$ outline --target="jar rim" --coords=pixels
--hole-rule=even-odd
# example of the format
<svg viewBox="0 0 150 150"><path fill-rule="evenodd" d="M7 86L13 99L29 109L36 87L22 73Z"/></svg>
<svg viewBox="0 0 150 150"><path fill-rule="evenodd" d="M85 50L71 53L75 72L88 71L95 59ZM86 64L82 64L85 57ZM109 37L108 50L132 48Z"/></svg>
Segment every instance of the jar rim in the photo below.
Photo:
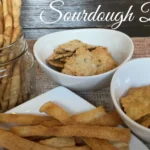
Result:
<svg viewBox="0 0 150 150"><path fill-rule="evenodd" d="M12 59L6 62L1 63L0 61L0 67L3 66L10 64L10 63L15 61L22 57L27 51L27 47L26 49L27 45L25 43L24 50L23 49L22 53L19 54L19 55Z"/></svg>

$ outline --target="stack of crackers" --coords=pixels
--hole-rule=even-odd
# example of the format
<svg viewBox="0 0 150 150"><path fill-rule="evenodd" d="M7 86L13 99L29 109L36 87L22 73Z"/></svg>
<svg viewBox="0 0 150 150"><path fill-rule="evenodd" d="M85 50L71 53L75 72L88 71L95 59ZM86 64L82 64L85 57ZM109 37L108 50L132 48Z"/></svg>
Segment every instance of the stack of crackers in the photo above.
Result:
<svg viewBox="0 0 150 150"><path fill-rule="evenodd" d="M121 103L124 110L127 115L132 119L142 125L148 128L150 128L150 85L147 86L135 88L130 88L127 94L127 95L121 98Z"/></svg>
<svg viewBox="0 0 150 150"><path fill-rule="evenodd" d="M105 47L99 46L95 46L84 43L78 40L74 40L67 43L60 45L55 49L53 54L46 60L49 65L54 67L62 73L74 76L91 76L101 74L111 70L117 67L117 64L108 51L109 50Z"/></svg>

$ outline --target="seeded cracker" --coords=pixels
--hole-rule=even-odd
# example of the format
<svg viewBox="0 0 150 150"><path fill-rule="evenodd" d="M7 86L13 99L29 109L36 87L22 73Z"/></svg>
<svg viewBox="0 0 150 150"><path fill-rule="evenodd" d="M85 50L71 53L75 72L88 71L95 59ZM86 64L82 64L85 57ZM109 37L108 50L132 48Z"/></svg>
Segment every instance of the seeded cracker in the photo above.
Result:
<svg viewBox="0 0 150 150"><path fill-rule="evenodd" d="M60 45L59 47L65 50L66 51L68 51L73 52L77 49L82 45L84 44L80 41L78 40L74 40L72 41L71 41L67 43Z"/></svg>
<svg viewBox="0 0 150 150"><path fill-rule="evenodd" d="M150 86L145 86L147 87L135 88L135 90L131 89L133 90L129 92L131 94L127 94L127 96L121 98L121 103L123 108L126 113L131 119L135 120L135 121L140 119L145 116L150 114ZM136 90L137 88L137 92Z"/></svg>
<svg viewBox="0 0 150 150"><path fill-rule="evenodd" d="M58 54L63 54L67 52L67 51L59 47L55 49L54 52Z"/></svg>
<svg viewBox="0 0 150 150"><path fill-rule="evenodd" d="M64 63L63 63L58 60L54 60L52 61L47 61L49 64L55 67L62 68L64 67Z"/></svg>
<svg viewBox="0 0 150 150"><path fill-rule="evenodd" d="M97 48L92 51L92 52L95 58L96 56L97 60L97 70L96 74L100 74L108 71L113 69L117 67L117 65L115 61L114 61L112 57L109 53L107 49L108 48L101 47L97 47Z"/></svg>
<svg viewBox="0 0 150 150"><path fill-rule="evenodd" d="M72 76L74 75L69 69L65 68L62 70L62 73L69 75L73 75Z"/></svg>
<svg viewBox="0 0 150 150"><path fill-rule="evenodd" d="M66 62L66 61L68 57L66 57L59 60L62 62Z"/></svg>
<svg viewBox="0 0 150 150"><path fill-rule="evenodd" d="M148 128L150 128L150 115L148 115L142 119L139 123L144 126Z"/></svg>
<svg viewBox="0 0 150 150"><path fill-rule="evenodd" d="M73 54L72 52L68 52L63 54L58 54L54 52L48 59L49 60L55 60L63 58L70 56L74 55Z"/></svg>
<svg viewBox="0 0 150 150"><path fill-rule="evenodd" d="M73 56L67 59L66 64L64 66L65 70L67 68L69 70L75 75L78 76L88 76L95 75L95 74L97 71L97 67L96 65L97 61L93 54L87 50L83 50L86 52L80 54L79 52L76 56L76 54ZM80 48L83 49L83 48L84 47ZM82 50L81 51L82 53Z"/></svg>

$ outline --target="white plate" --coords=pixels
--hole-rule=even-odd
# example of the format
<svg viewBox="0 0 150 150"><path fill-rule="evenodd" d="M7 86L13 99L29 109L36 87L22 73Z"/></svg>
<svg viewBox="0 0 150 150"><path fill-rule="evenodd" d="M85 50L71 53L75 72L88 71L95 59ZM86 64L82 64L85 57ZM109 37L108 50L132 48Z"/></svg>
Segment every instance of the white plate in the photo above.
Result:
<svg viewBox="0 0 150 150"><path fill-rule="evenodd" d="M61 106L63 108L68 112L72 114L78 113L90 110L94 108L96 108L95 107L77 95L67 89L63 87L59 87L50 91L35 98L13 109L7 112L8 113L31 113L38 114L39 112L39 108L45 103L49 101L53 101L57 104ZM130 145L130 150L148 150L148 148L137 138L133 135L132 136L132 137ZM2 150L2 148L0 148L0 150Z"/></svg>

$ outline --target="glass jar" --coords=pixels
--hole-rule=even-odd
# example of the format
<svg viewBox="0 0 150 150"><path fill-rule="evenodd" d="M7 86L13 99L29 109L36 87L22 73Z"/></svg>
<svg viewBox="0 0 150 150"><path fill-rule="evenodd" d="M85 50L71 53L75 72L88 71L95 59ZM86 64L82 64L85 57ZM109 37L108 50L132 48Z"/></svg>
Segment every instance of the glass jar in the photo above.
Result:
<svg viewBox="0 0 150 150"><path fill-rule="evenodd" d="M0 48L0 112L4 112L32 98L36 95L36 89L34 63L34 59L30 51L29 51L27 43L23 34L22 34L20 38L15 42L8 46L3 48Z"/></svg>

